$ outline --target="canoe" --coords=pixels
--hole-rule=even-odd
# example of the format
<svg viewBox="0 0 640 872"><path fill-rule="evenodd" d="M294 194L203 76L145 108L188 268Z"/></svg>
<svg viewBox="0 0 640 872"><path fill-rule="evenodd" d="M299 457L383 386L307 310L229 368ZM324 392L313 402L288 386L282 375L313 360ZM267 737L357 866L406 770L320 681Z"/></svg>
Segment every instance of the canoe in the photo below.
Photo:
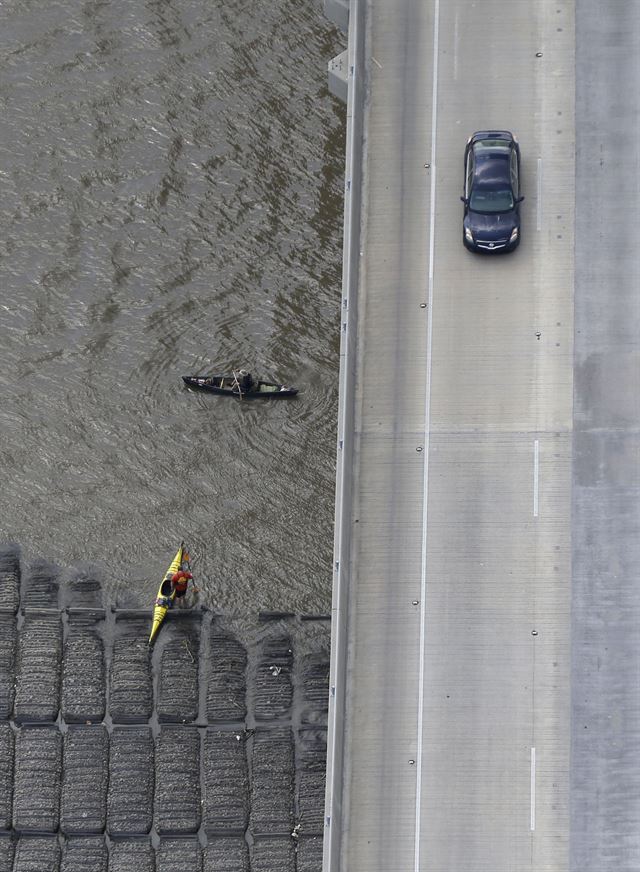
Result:
<svg viewBox="0 0 640 872"><path fill-rule="evenodd" d="M171 583L171 579L174 574L181 569L188 569L189 565L189 556L185 548L185 543L182 542L174 558L166 572L160 585L154 605L152 627L149 639L149 645L152 644L168 611L172 606L175 599L175 590Z"/></svg>
<svg viewBox="0 0 640 872"><path fill-rule="evenodd" d="M286 397L294 396L298 393L297 389L281 384L258 380L254 382L250 390L241 390L237 378L234 374L226 375L198 376L182 376L184 383L189 387L221 395L227 395L244 398L263 398Z"/></svg>

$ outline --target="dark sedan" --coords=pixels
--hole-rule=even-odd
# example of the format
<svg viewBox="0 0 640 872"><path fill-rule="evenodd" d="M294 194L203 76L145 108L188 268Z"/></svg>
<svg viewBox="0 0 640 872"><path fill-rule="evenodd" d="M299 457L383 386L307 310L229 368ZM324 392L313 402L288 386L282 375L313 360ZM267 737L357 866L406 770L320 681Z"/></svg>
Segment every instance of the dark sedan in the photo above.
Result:
<svg viewBox="0 0 640 872"><path fill-rule="evenodd" d="M515 249L520 242L520 223L519 204L525 199L521 194L519 144L509 131L478 131L470 137L465 148L464 161L464 194L461 198L464 204L463 235L464 246L473 251L499 253Z"/></svg>

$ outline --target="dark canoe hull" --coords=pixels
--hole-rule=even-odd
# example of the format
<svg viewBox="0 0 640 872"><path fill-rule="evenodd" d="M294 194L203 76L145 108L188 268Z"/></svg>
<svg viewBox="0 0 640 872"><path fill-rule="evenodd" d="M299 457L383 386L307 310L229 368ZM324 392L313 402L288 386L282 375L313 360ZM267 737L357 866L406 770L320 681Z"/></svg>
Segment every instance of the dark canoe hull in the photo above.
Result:
<svg viewBox="0 0 640 872"><path fill-rule="evenodd" d="M292 397L298 393L297 389L280 384L257 380L258 388L247 391L240 391L233 375L213 375L211 376L182 376L183 381L188 387L220 395L225 395L246 398L273 398Z"/></svg>

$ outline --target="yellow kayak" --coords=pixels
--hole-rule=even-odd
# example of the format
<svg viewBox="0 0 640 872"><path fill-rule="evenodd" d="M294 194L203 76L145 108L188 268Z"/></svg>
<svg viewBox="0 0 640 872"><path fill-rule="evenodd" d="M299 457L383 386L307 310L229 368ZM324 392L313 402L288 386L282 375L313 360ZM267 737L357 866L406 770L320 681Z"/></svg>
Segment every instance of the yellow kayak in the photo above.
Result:
<svg viewBox="0 0 640 872"><path fill-rule="evenodd" d="M149 644L152 644L168 611L172 606L175 599L175 590L171 583L172 576L181 569L188 569L189 563L189 556L185 548L185 544L183 541L174 558L166 572L159 588L154 606L152 627L149 639Z"/></svg>

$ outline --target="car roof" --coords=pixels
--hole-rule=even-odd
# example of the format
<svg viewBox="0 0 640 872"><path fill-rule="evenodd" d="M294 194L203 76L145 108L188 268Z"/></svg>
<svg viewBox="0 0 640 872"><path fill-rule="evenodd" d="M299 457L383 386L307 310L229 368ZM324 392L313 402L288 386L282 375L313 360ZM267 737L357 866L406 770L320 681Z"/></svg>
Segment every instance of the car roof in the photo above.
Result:
<svg viewBox="0 0 640 872"><path fill-rule="evenodd" d="M474 165L474 183L493 187L506 185L510 187L510 147L502 145L495 147L484 147L480 144L476 143L474 147L475 160Z"/></svg>
<svg viewBox="0 0 640 872"><path fill-rule="evenodd" d="M488 150L483 153L476 153L476 158L473 171L474 184L487 185L492 186L505 184L510 187L509 149L492 150Z"/></svg>

